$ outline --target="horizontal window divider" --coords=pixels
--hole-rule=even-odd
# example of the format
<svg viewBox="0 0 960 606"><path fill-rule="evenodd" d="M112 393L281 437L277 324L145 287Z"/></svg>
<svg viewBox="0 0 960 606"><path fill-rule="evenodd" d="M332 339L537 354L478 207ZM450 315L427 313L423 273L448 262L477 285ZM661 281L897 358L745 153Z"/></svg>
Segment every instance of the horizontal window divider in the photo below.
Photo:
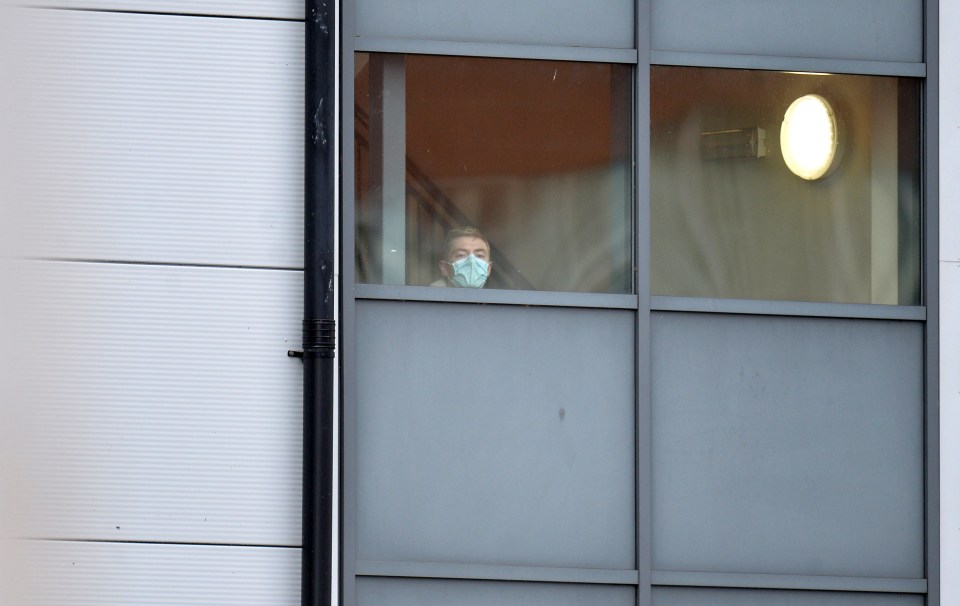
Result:
<svg viewBox="0 0 960 606"><path fill-rule="evenodd" d="M655 586L768 589L778 589L863 592L927 594L927 579L895 578L762 574L718 573L674 571L661 571L653 570L651 583Z"/></svg>
<svg viewBox="0 0 960 606"><path fill-rule="evenodd" d="M926 320L926 308L922 306L904 306L869 304L837 303L790 301L682 297L652 296L651 301L651 311L667 311L756 315L766 315L812 317L827 317L861 319L920 321Z"/></svg>
<svg viewBox="0 0 960 606"><path fill-rule="evenodd" d="M354 40L354 51L487 57L617 63L636 64L638 60L637 49L537 45L434 40L368 37L357 36Z"/></svg>
<svg viewBox="0 0 960 606"><path fill-rule="evenodd" d="M924 63L895 62L866 60L768 56L740 54L721 54L663 50L652 50L650 56L651 64L664 65L791 71L874 75L901 76L921 78L926 76L926 67Z"/></svg>
<svg viewBox="0 0 960 606"><path fill-rule="evenodd" d="M637 585L639 581L639 573L635 570L575 568L560 568L529 566L514 566L478 564L380 561L358 561L356 567L357 576L368 576L406 578L424 578L543 582L620 585Z"/></svg>
<svg viewBox="0 0 960 606"><path fill-rule="evenodd" d="M639 304L638 295L570 292L451 288L418 286L357 284L354 290L355 298L362 299L485 304L612 309L638 309Z"/></svg>

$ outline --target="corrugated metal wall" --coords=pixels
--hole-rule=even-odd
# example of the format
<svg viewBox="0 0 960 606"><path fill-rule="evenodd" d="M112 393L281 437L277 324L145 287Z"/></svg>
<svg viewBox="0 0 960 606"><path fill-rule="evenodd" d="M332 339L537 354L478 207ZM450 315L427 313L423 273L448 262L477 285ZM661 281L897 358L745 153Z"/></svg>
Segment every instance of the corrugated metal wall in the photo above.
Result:
<svg viewBox="0 0 960 606"><path fill-rule="evenodd" d="M22 363L31 391L21 412L29 465L21 476L26 510L18 533L31 539L21 554L26 604L292 604L299 603L301 430L301 364L285 352L299 347L302 283L302 197L303 7L295 0L60 0L55 8L21 10L30 54L24 81L23 156L29 177L18 229L25 318L20 335L29 350Z"/></svg>

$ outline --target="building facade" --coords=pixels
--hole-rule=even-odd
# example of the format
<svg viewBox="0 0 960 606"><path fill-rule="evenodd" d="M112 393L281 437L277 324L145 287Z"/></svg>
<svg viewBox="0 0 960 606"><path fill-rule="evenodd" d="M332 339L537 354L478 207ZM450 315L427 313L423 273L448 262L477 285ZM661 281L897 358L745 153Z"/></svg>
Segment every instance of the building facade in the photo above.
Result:
<svg viewBox="0 0 960 606"><path fill-rule="evenodd" d="M957 503L960 337L960 184L950 163L960 150L958 10L946 3L776 3L642 3L646 19L628 1L566 11L546 22L539 7L497 3L483 11L423 1L414 6L364 2L342 4L340 125L341 397L343 404L343 594L344 603L627 603L952 604L959 601ZM26 462L8 470L12 534L21 537L8 565L24 603L133 604L288 604L300 601L301 364L286 353L300 346L303 240L304 9L287 1L141 3L71 0L53 7L8 9L21 56L11 154L11 288L10 363L7 448ZM782 110L808 91L835 103L842 158L825 179L804 181L782 165ZM468 223L482 228L493 248L491 283L482 291L431 288L443 232Z"/></svg>

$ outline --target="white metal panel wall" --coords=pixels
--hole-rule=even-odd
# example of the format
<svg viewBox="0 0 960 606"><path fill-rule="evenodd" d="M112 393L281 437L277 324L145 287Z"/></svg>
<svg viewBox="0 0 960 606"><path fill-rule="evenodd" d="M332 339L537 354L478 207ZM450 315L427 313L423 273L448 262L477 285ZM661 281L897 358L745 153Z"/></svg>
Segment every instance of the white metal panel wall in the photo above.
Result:
<svg viewBox="0 0 960 606"><path fill-rule="evenodd" d="M28 575L40 579L55 578L56 582L31 584L18 603L23 606L169 606L178 605L205 606L257 606L299 603L299 549L267 549L238 547L45 542L32 544L20 554Z"/></svg>
<svg viewBox="0 0 960 606"><path fill-rule="evenodd" d="M302 267L302 191L303 23L277 21L45 10L36 12L35 88L31 116L35 176L31 210L36 221L26 240L28 253L46 257L274 267Z"/></svg>
<svg viewBox="0 0 960 606"><path fill-rule="evenodd" d="M64 0L71 7L115 9L119 12L30 9L33 73L25 83L31 102L23 120L31 145L17 150L31 166L29 195L22 199L21 253L31 257L24 300L32 311L20 334L33 391L20 408L34 428L28 437L33 464L23 473L30 511L22 533L35 539L26 545L28 594L35 604L294 604L299 594L301 427L301 364L285 352L299 346L302 288L302 172L303 23L290 2L274 2L206 3ZM151 10L209 15L269 17L253 19L150 14Z"/></svg>
<svg viewBox="0 0 960 606"><path fill-rule="evenodd" d="M53 2L44 2L35 0L29 4L37 6L52 6L70 8L124 11L133 11L145 13L180 14L240 17L251 17L302 20L304 16L304 0L57 0Z"/></svg>
<svg viewBox="0 0 960 606"><path fill-rule="evenodd" d="M287 356L286 350L299 347L302 272L90 263L33 262L31 295L41 330L35 333L39 370L33 410L41 424L33 428L33 460L41 463L35 489L31 536L78 539L298 546L300 542L301 369L298 361Z"/></svg>
<svg viewBox="0 0 960 606"><path fill-rule="evenodd" d="M960 172L957 168L957 160L960 156L960 36L960 4L951 0L943 0L939 3L940 83L939 115L940 159L939 173L940 181L939 203L940 207L940 432L941 463L940 476L941 604L960 604L960 523L960 439L960 322Z"/></svg>

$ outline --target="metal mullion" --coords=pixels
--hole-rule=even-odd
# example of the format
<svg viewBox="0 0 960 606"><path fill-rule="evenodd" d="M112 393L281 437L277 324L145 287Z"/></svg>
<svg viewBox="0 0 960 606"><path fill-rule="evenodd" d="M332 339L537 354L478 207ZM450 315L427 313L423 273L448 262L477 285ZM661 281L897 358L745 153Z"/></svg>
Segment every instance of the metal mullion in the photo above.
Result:
<svg viewBox="0 0 960 606"><path fill-rule="evenodd" d="M357 576L404 578L423 578L502 581L567 583L619 585L635 585L637 581L637 570L537 567L459 563L427 562L379 561L359 561L357 565Z"/></svg>
<svg viewBox="0 0 960 606"><path fill-rule="evenodd" d="M650 271L650 108L650 72L652 37L652 0L637 0L636 5L636 44L638 58L635 80L634 153L635 163L634 186L635 230L635 280L638 303L636 322L636 353L635 447L636 566L639 572L635 603L639 606L649 606L652 602L653 533L652 464L652 349Z"/></svg>
<svg viewBox="0 0 960 606"><path fill-rule="evenodd" d="M395 38L358 37L354 41L356 51L371 52L487 57L508 58L633 64L637 62L637 52L633 49L515 44Z"/></svg>
<svg viewBox="0 0 960 606"><path fill-rule="evenodd" d="M341 189L340 224L340 330L337 356L340 366L340 534L340 581L339 604L356 605L357 501L357 452L356 391L357 387L356 332L356 300L352 286L355 282L355 184L354 114L355 22L356 2L345 0L341 2L341 58L340 91L341 105L340 120L341 167L340 176Z"/></svg>
<svg viewBox="0 0 960 606"><path fill-rule="evenodd" d="M882 61L776 56L692 52L682 51L651 51L651 63L661 65L762 70L816 72L843 74L897 76L923 78L926 74L927 66L923 63L892 62Z"/></svg>
<svg viewBox="0 0 960 606"><path fill-rule="evenodd" d="M940 497L939 348L940 329L939 312L939 115L939 0L924 0L924 59L928 68L923 90L922 157L921 168L924 181L922 190L924 242L923 299L928 311L925 327L924 378L924 410L925 454L924 464L925 510L925 571L928 581L927 606L940 606Z"/></svg>
<svg viewBox="0 0 960 606"><path fill-rule="evenodd" d="M652 309L659 311L787 316L804 317L826 317L860 319L923 321L927 319L928 312L925 306L907 306L789 301L713 298L699 297L677 297L656 296L652 298Z"/></svg>
<svg viewBox="0 0 960 606"><path fill-rule="evenodd" d="M721 573L674 571L653 571L653 584L658 586L764 589L888 593L926 594L929 586L926 579L824 576L746 573Z"/></svg>
<svg viewBox="0 0 960 606"><path fill-rule="evenodd" d="M637 309L637 299L636 295L596 293L506 290L443 288L420 286L359 284L354 287L354 295L358 299L486 304L509 305L571 307L608 309Z"/></svg>

